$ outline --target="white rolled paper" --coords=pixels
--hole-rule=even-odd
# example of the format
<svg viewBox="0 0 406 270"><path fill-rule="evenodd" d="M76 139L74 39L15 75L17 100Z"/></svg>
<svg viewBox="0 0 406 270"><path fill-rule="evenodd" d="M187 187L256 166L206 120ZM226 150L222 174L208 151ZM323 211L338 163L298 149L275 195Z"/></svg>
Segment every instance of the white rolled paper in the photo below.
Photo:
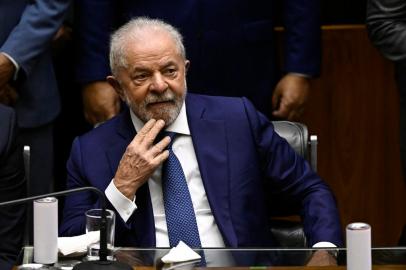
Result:
<svg viewBox="0 0 406 270"><path fill-rule="evenodd" d="M347 226L346 231L347 260L347 270L372 270L371 251L371 228L369 224L363 223L352 223Z"/></svg>
<svg viewBox="0 0 406 270"><path fill-rule="evenodd" d="M51 197L44 198L34 201L33 206L34 248L34 260L36 263L47 264L52 264L57 262L58 254L57 240L58 234L58 199Z"/></svg>

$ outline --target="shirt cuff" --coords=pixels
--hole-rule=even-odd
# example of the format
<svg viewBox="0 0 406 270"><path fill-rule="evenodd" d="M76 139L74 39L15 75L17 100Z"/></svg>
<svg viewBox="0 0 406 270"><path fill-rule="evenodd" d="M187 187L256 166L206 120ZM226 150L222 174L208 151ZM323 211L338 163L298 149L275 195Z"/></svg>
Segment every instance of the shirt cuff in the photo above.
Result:
<svg viewBox="0 0 406 270"><path fill-rule="evenodd" d="M316 248L336 248L337 246L330 242L319 242L315 244L311 247Z"/></svg>
<svg viewBox="0 0 406 270"><path fill-rule="evenodd" d="M124 221L125 223L130 218L133 213L137 208L136 204L135 203L135 195L133 201L130 200L119 191L114 184L113 179L108 186L105 191L105 194L107 198L113 206Z"/></svg>
<svg viewBox="0 0 406 270"><path fill-rule="evenodd" d="M18 72L19 72L19 68L20 68L18 63L8 54L4 52L0 52L4 55L12 62L15 67L15 73L14 71L13 79L14 81L17 80Z"/></svg>

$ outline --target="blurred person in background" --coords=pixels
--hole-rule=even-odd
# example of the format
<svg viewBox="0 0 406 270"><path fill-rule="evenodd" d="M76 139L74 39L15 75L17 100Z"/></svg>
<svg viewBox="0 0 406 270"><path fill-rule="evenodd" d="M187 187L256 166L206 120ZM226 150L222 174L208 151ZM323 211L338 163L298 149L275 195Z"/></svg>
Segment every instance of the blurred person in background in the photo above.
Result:
<svg viewBox="0 0 406 270"><path fill-rule="evenodd" d="M262 0L249 1L245 0L206 1L192 0L171 1L155 0L148 1L78 0L75 7L78 52L76 70L76 78L83 86L82 93L85 117L93 125L105 121L118 113L121 105L118 95L104 79L111 74L108 60L109 38L112 31L132 18L138 16L162 19L176 27L185 38L185 47L192 64L188 72L189 87L196 93L225 96L247 96L260 111L273 118L295 119L302 114L310 90L310 78L318 75L320 71L320 6L318 0L301 1L297 0L283 0L283 12L277 7L278 1ZM283 59L278 59L277 47L274 30L276 13L283 13L284 25L284 43L281 54ZM284 62L281 69L279 62Z"/></svg>
<svg viewBox="0 0 406 270"><path fill-rule="evenodd" d="M16 114L12 108L0 104L0 202L8 201L24 197L26 194L26 181L24 173L23 152L22 145L18 140L16 123L17 125ZM25 205L4 207L0 208L0 269L5 270L11 270L16 263L16 259L22 247L25 219ZM4 95L0 97L0 103L10 102L10 97L5 98Z"/></svg>
<svg viewBox="0 0 406 270"><path fill-rule="evenodd" d="M400 145L401 161L404 179L406 184L406 1L402 0L368 0L367 11L367 20L366 20L369 37L373 43L385 57L394 62L395 68L395 78L399 90L400 106ZM406 225L405 225L398 244L406 246Z"/></svg>
<svg viewBox="0 0 406 270"><path fill-rule="evenodd" d="M70 0L38 0L34 1L17 0L13 1L0 1L0 95L15 101L13 105L17 115L22 143L31 147L30 187L28 191L31 196L50 192L53 188L53 123L60 110L59 96L51 58L51 43L63 21L65 12L69 6Z"/></svg>

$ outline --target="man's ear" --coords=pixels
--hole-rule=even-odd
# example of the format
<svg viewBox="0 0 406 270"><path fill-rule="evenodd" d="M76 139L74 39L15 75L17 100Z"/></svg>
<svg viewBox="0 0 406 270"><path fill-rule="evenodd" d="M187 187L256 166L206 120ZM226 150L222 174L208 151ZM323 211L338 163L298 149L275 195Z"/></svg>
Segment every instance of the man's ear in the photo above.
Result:
<svg viewBox="0 0 406 270"><path fill-rule="evenodd" d="M123 99L124 96L124 92L120 84L117 79L113 76L107 76L106 80L115 90L120 97L121 98Z"/></svg>
<svg viewBox="0 0 406 270"><path fill-rule="evenodd" d="M190 61L189 60L185 60L185 71L187 72L189 68L190 64Z"/></svg>

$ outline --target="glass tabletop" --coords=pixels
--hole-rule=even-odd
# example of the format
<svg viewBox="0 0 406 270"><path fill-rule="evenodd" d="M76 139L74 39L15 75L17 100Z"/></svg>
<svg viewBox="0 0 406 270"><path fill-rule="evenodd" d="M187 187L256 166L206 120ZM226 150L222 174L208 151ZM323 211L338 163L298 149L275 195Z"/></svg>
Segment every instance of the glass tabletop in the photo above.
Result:
<svg viewBox="0 0 406 270"><path fill-rule="evenodd" d="M288 266L305 266L313 252L321 249L291 249L287 248L281 249L257 249L253 248L245 249L222 249L214 248L212 249L193 249L201 255L204 254L207 267L249 267L249 269L261 269L265 267ZM158 249L157 248L151 249L122 247L115 249L115 260L126 263L134 267L140 266L153 267L159 268L165 266L160 259L170 251L166 248ZM394 265L405 266L397 269L406 269L406 247L383 247L381 248L372 248L371 252L373 265ZM61 265L71 265L87 259L83 254L78 256L60 256L57 262ZM337 254L337 261L338 265L346 265L346 249L341 248L325 249ZM24 247L21 264L24 264L32 262L33 247ZM199 266L199 262L187 262L180 266L189 266L189 269L195 266Z"/></svg>

